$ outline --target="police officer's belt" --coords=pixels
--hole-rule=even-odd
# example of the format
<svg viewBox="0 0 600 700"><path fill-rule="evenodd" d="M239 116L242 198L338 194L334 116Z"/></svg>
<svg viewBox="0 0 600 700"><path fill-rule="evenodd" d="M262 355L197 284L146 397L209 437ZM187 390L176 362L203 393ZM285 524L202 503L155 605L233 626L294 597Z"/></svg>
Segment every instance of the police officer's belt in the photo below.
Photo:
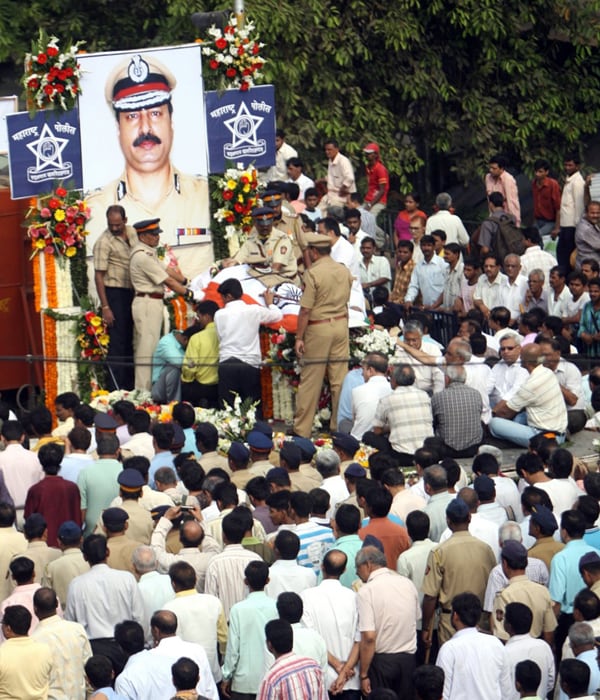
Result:
<svg viewBox="0 0 600 700"><path fill-rule="evenodd" d="M344 315L340 315L333 317L325 319L315 320L310 320L308 321L308 325L312 325L332 322L335 321L348 318L347 314L342 314Z"/></svg>

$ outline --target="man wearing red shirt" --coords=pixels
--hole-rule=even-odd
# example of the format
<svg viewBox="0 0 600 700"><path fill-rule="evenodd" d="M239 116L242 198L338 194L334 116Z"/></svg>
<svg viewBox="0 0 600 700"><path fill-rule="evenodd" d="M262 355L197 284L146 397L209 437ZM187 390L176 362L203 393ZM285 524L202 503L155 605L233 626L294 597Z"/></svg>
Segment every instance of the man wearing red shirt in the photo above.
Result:
<svg viewBox="0 0 600 700"><path fill-rule="evenodd" d="M49 547L58 547L57 535L58 529L63 522L72 521L81 524L80 494L77 485L59 476L58 473L64 454L63 446L50 442L39 449L38 456L45 475L42 480L30 487L27 494L24 510L24 515L26 519L33 513L40 513L46 519L48 532L47 543Z"/></svg>
<svg viewBox="0 0 600 700"><path fill-rule="evenodd" d="M379 212L385 208L387 201L387 196L389 189L389 175L387 170L380 160L380 153L378 144L374 143L368 143L362 151L366 154L367 164L366 168L368 180L368 186L367 193L364 200L364 207L371 212L373 216L377 216Z"/></svg>
<svg viewBox="0 0 600 700"><path fill-rule="evenodd" d="M558 182L549 176L550 165L546 159L537 159L534 164L535 178L532 185L535 224L542 236L556 238L560 229L560 214L561 194Z"/></svg>

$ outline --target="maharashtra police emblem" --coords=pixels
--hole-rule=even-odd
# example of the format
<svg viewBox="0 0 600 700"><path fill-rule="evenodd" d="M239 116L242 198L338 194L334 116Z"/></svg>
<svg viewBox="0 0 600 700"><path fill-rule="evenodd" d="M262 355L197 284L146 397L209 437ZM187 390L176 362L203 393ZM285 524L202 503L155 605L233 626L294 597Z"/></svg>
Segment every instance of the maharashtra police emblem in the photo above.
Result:
<svg viewBox="0 0 600 700"><path fill-rule="evenodd" d="M140 83L145 81L149 74L149 67L146 61L143 60L139 54L133 57L128 69L128 76L133 82Z"/></svg>

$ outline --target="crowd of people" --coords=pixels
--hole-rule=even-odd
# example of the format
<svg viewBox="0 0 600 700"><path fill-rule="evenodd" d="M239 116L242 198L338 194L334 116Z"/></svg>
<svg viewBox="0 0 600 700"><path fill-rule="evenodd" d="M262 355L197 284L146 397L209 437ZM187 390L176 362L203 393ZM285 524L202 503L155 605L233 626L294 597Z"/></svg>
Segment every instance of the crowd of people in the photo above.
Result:
<svg viewBox="0 0 600 700"><path fill-rule="evenodd" d="M501 449L484 444L463 467L423 433L427 418L411 364L394 367L391 389L377 403L372 438L386 440L377 426L400 415L405 422L398 439L412 434L418 447L398 453L383 446L369 456L367 469L354 460L361 445L351 433L333 432L330 449L298 435L275 445L271 425L259 420L247 435L220 454L218 430L210 423L197 421L191 404L175 404L170 422L152 424L148 413L123 399L108 413L97 413L71 392L57 396L54 417L46 407L33 410L24 423L4 415L0 456L0 697L16 699L166 700L170 699L347 700L444 700L545 697L568 698L593 697L600 685L595 639L600 627L600 474L586 471L560 443L562 435L534 432L516 463L517 480L503 474ZM536 342L524 348L522 362L525 375L552 371L535 362L546 352ZM366 384L385 385L386 367L381 358L369 356L364 368ZM453 383L432 397L432 407L455 385L464 390L464 369L459 363L445 369ZM411 457L418 479L410 484L401 466ZM410 402L401 409L386 402L397 393ZM408 345L417 325L405 328Z"/></svg>

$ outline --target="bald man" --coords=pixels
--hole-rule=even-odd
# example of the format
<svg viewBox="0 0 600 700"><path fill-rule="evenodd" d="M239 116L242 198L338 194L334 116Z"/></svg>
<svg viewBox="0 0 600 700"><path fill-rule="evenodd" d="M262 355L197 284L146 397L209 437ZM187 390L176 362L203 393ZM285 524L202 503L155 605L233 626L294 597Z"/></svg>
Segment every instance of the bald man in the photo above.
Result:
<svg viewBox="0 0 600 700"><path fill-rule="evenodd" d="M203 647L195 643L183 641L176 633L178 622L176 615L169 611L161 610L154 613L150 623L151 632L155 645L153 649L136 654L134 663L130 664L118 677L114 687L117 693L131 699L142 700L164 700L164 698L173 697L177 692L172 682L172 665L182 657L190 658L199 666L200 676L196 689L198 694L212 700L219 700L219 695L211 671L207 655Z"/></svg>
<svg viewBox="0 0 600 700"><path fill-rule="evenodd" d="M170 566L177 561L185 561L193 567L197 576L196 589L203 594L207 567L213 557L220 551L220 547L210 535L205 535L204 531L197 518L201 516L197 507L191 511L195 518L183 522L180 527L179 538L182 548L176 555L166 551L166 538L173 526L173 521L181 517L182 512L181 507L177 506L168 509L158 522L152 536L151 545L156 554L159 573L163 574L168 573Z"/></svg>
<svg viewBox="0 0 600 700"><path fill-rule="evenodd" d="M566 407L556 375L550 369L543 366L544 357L540 345L528 344L521 349L521 364L529 374L528 378L515 394L508 401L502 400L493 409L493 417L489 426L492 435L525 448L528 448L530 438L539 433L551 432L556 434L556 438L559 443L564 443L568 420Z"/></svg>
<svg viewBox="0 0 600 700"><path fill-rule="evenodd" d="M321 566L323 579L319 586L303 590L300 595L303 601L304 609L302 621L306 626L314 629L324 638L327 648L329 662L326 681L328 689L335 685L335 692L349 691L360 692L360 683L357 665L359 650L359 642L355 641L358 619L356 596L355 592L340 583L340 578L348 565L346 553L332 548L325 556Z"/></svg>

